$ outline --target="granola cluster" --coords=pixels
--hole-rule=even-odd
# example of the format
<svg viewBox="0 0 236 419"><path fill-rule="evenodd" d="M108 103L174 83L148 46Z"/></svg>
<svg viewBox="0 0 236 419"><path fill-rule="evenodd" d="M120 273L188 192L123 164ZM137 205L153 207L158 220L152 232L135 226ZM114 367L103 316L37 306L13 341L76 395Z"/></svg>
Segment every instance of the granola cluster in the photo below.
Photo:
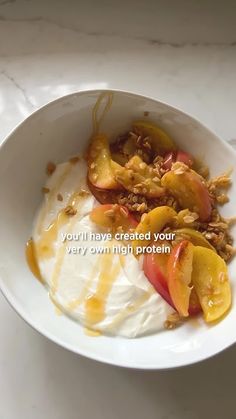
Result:
<svg viewBox="0 0 236 419"><path fill-rule="evenodd" d="M181 325L184 321L184 318L179 315L176 311L168 315L166 321L164 323L164 328L168 330L171 330L176 328Z"/></svg>

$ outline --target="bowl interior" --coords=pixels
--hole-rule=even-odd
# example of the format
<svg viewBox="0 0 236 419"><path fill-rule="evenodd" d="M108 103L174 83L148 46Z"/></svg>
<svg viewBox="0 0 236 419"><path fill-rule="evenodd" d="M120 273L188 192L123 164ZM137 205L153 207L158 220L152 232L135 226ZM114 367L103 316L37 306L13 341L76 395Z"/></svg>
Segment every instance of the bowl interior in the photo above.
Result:
<svg viewBox="0 0 236 419"><path fill-rule="evenodd" d="M45 180L45 166L48 161L62 162L72 155L84 150L91 134L92 126L92 109L101 92L93 91L73 94L52 102L31 115L10 134L0 150L0 188L1 192L0 211L0 282L2 291L12 305L22 317L36 329L54 341L71 350L89 357L116 365L138 368L153 369L169 368L189 364L206 358L220 351L236 341L235 321L236 309L235 303L226 318L217 325L209 327L200 320L195 320L171 332L164 331L155 335L132 339L108 337L104 336L97 338L86 336L79 324L64 316L59 316L49 298L45 289L31 274L25 260L25 244L31 233L33 219L37 208L42 198L41 189ZM210 167L211 175L219 174L236 165L236 153L197 121L185 114L164 104L147 98L124 92L113 92L113 104L103 122L103 130L112 136L127 130L133 120L144 117L144 111L150 112L148 118L160 125L173 137L180 147L205 160ZM229 191L230 201L222 210L223 215L230 216L235 215L236 201L236 176L233 172L233 185ZM235 296L235 283L236 259L229 266L233 293ZM236 231L232 229L234 237Z"/></svg>

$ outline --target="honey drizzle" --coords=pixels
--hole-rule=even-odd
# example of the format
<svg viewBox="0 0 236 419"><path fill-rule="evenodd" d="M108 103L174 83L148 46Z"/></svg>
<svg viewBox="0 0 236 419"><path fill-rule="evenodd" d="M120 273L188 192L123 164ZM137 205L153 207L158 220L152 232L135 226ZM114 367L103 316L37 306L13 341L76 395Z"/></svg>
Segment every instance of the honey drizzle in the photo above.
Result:
<svg viewBox="0 0 236 419"><path fill-rule="evenodd" d="M61 246L58 251L54 268L52 275L51 284L51 289L50 291L53 296L56 292L58 285L58 279L64 259L67 242L65 241ZM66 215L66 219L69 225L67 232L67 234L70 234L73 230L74 226L78 219L79 209L79 208L83 201L83 197L77 192L72 195L72 196L69 201L68 204L77 209L77 214L71 218L67 216Z"/></svg>
<svg viewBox="0 0 236 419"><path fill-rule="evenodd" d="M43 231L39 240L35 243L36 249L37 258L42 260L43 259L51 258L55 252L53 246L53 244L57 238L59 230L63 225L67 224L70 220L69 216L65 212L64 208L59 211L55 219L51 223L48 228ZM76 208L78 204L78 199L83 198L76 191L70 198L66 206L71 206Z"/></svg>
<svg viewBox="0 0 236 419"><path fill-rule="evenodd" d="M35 245L33 240L32 238L27 241L25 250L26 260L29 267L29 268L33 274L39 281L43 283L44 282L41 276L40 270L38 264L36 255L35 250Z"/></svg>
<svg viewBox="0 0 236 419"><path fill-rule="evenodd" d="M73 300L67 305L67 309L72 311L76 309L79 305L83 303L86 298L88 294L96 273L98 270L98 266L99 265L95 264L89 277L83 288L79 297L79 298Z"/></svg>
<svg viewBox="0 0 236 419"><path fill-rule="evenodd" d="M84 333L88 336L92 337L96 337L101 336L101 332L99 330L95 330L85 327L84 329Z"/></svg>
<svg viewBox="0 0 236 419"><path fill-rule="evenodd" d="M37 223L37 234L41 234L46 216L51 210L52 209L52 205L57 196L58 192L72 169L73 169L73 164L68 164L65 168L65 169L56 185L50 191L46 196L46 200L43 208L42 209L40 216Z"/></svg>
<svg viewBox="0 0 236 419"><path fill-rule="evenodd" d="M113 101L113 93L111 92L104 92L99 95L99 96L94 106L92 111L93 131L93 135L95 135L99 133L102 122L105 116L110 109ZM100 117L98 117L98 113L104 99L106 102L102 111Z"/></svg>
<svg viewBox="0 0 236 419"><path fill-rule="evenodd" d="M109 294L111 290L112 286L118 275L120 271L121 267L119 260L114 263L114 256L112 253L102 254L100 260L100 265L98 282L96 290L94 294L87 297L85 301L85 323L91 325L96 324L102 321L105 317L105 312L106 302Z"/></svg>

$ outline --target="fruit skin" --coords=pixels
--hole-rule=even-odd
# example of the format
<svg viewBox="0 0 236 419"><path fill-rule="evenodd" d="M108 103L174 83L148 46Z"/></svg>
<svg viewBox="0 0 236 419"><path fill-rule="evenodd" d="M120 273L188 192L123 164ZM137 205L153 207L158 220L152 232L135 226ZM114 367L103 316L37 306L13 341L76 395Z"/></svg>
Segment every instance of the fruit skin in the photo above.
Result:
<svg viewBox="0 0 236 419"><path fill-rule="evenodd" d="M139 120L141 121L135 121L133 124L133 128L134 132L137 132L144 137L149 137L150 139L150 143L153 151L163 156L166 152L171 151L176 149L176 146L174 142L169 136L167 133L166 133L159 127L155 124L149 121L143 121Z"/></svg>
<svg viewBox="0 0 236 419"><path fill-rule="evenodd" d="M114 204L103 204L105 205L100 205L96 207L92 210L90 214L90 218L93 222L101 227L108 228L112 231L116 231L118 227L122 227L124 231L128 232L131 228L135 229L138 223L135 218L131 215L126 207L120 205Z"/></svg>
<svg viewBox="0 0 236 419"><path fill-rule="evenodd" d="M162 177L161 182L162 186L169 190L172 195L176 198L183 209L187 208L191 211L199 213L199 219L204 222L208 220L210 216L211 212L211 203L209 194L207 188L204 183L202 178L194 171L190 169L185 165L184 165L182 173L178 173L177 170L172 170L168 172Z"/></svg>
<svg viewBox="0 0 236 419"><path fill-rule="evenodd" d="M189 167L192 167L194 160L192 156L188 153L181 150L178 150L176 157L176 161L179 162L181 162L185 164Z"/></svg>
<svg viewBox="0 0 236 419"><path fill-rule="evenodd" d="M144 256L143 267L144 272L149 281L153 286L158 293L163 297L165 301L175 309L174 305L169 292L167 280L167 266L169 254L153 254L155 253L147 254L147 252Z"/></svg>
<svg viewBox="0 0 236 419"><path fill-rule="evenodd" d="M191 290L191 278L192 270L193 250L194 246L187 240L183 240L172 249L168 262L167 273L168 271L168 286L171 298L177 310L181 316L185 317L189 316L189 305Z"/></svg>
<svg viewBox="0 0 236 419"><path fill-rule="evenodd" d="M197 245L193 250L193 258L192 281L196 290L204 315L204 318L207 323L216 321L223 317L231 306L231 290L229 282L227 267L224 260L218 255L211 250Z"/></svg>
<svg viewBox="0 0 236 419"><path fill-rule="evenodd" d="M190 228L185 227L187 228L183 228L172 231L175 233L176 237L181 236L179 237L184 236L181 238L189 240L192 244L196 246L200 246L208 248L215 252L216 252L215 248L211 245L205 237L200 232Z"/></svg>
<svg viewBox="0 0 236 419"><path fill-rule="evenodd" d="M156 290L169 305L176 309L172 300L170 294L168 286L168 271L167 271L169 255L168 253L147 253L144 255L143 268L144 272L147 278ZM188 311L190 316L195 316L201 312L201 308L195 289L191 286L191 291ZM155 242L152 244L157 246L163 244L168 246L168 242L161 241L159 242Z"/></svg>
<svg viewBox="0 0 236 419"><path fill-rule="evenodd" d="M139 156L135 155L126 163L125 167L121 167L116 170L114 170L115 174L115 180L119 183L127 190L134 193L140 192L143 195L149 198L154 198L162 196L165 192L164 188L161 185L160 180L157 176L152 167L146 164Z"/></svg>
<svg viewBox="0 0 236 419"><path fill-rule="evenodd" d="M135 232L139 234L143 233L144 234L150 232L151 234L151 240L135 240L131 243L134 249L134 255L136 252L136 248L139 246L143 247L148 245L153 239L153 234L161 231L166 225L171 223L177 215L175 211L171 208L167 206L160 206L162 207L157 207L152 210L148 213L144 215L137 227L136 226Z"/></svg>
<svg viewBox="0 0 236 419"><path fill-rule="evenodd" d="M117 201L117 197L120 193L120 190L114 189L115 190L111 190L99 188L92 184L89 180L89 178L87 178L87 184L91 192L100 204L107 204L116 203Z"/></svg>
<svg viewBox="0 0 236 419"><path fill-rule="evenodd" d="M171 152L167 153L164 157L163 165L164 169L169 170L171 170L172 164L176 162L181 162L185 164L189 167L192 167L194 160L192 156L188 153L181 150L176 151L178 152Z"/></svg>
<svg viewBox="0 0 236 419"><path fill-rule="evenodd" d="M115 179L114 171L122 167L116 162L112 161L109 146L108 137L104 134L98 134L92 138L88 151L87 162L88 160L88 177L90 182L95 186L99 188L106 189L120 189L120 186Z"/></svg>

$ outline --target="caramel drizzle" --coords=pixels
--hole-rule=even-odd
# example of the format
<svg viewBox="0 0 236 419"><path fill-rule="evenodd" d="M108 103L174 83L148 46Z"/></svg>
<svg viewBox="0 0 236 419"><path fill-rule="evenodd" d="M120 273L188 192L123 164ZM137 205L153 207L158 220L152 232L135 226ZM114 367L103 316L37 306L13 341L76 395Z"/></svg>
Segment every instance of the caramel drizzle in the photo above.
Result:
<svg viewBox="0 0 236 419"><path fill-rule="evenodd" d="M93 131L93 135L95 135L99 133L101 125L107 113L110 109L112 105L113 99L113 93L111 92L104 92L99 95L99 96L93 108L92 113ZM99 116L98 118L98 114L101 107L103 101L106 101L103 109L101 112L100 118Z"/></svg>
<svg viewBox="0 0 236 419"><path fill-rule="evenodd" d="M58 285L58 281L60 273L64 259L66 250L67 242L63 242L57 253L56 261L55 263L51 281L51 288L50 292L53 296L56 293ZM68 204L77 209L77 213L75 216L68 218L67 214L66 217L66 221L68 224L67 234L73 233L72 232L74 227L80 216L79 211L81 204L82 206L83 200L83 196L79 195L81 194L77 192L72 195L72 196L69 201ZM62 225L56 226L57 232L61 226ZM56 222L57 224L57 220L56 218Z"/></svg>
<svg viewBox="0 0 236 419"><path fill-rule="evenodd" d="M40 270L39 268L35 250L35 245L33 240L32 238L27 241L25 250L26 260L29 267L34 276L41 282L43 283L44 282L41 276Z"/></svg>
<svg viewBox="0 0 236 419"><path fill-rule="evenodd" d="M85 302L85 320L86 324L93 325L98 323L102 321L105 317L105 310L107 299L111 290L112 286L116 279L121 269L121 264L120 266L119 260L114 262L114 256L111 252L103 255L100 259L99 275L97 287L95 293L86 297Z"/></svg>
<svg viewBox="0 0 236 419"><path fill-rule="evenodd" d="M68 164L65 168L65 169L56 185L52 188L45 198L46 200L43 207L39 218L37 222L37 234L41 234L46 216L51 211L54 201L57 197L57 195L59 191L66 179L69 174L73 168L73 164Z"/></svg>

